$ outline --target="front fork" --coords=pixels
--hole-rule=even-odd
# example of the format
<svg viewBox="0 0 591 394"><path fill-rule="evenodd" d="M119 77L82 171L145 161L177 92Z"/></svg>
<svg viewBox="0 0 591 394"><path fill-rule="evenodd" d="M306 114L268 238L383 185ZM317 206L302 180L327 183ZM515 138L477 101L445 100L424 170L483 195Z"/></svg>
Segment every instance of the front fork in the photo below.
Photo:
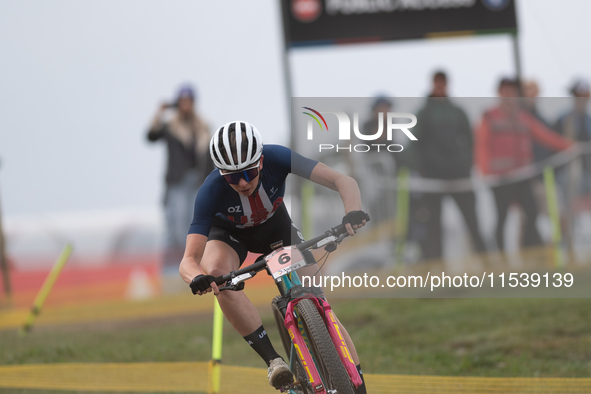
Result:
<svg viewBox="0 0 591 394"><path fill-rule="evenodd" d="M303 298L300 298L290 301L285 312L285 317L284 324L290 336L291 341L290 362L290 369L295 372L295 365L296 361L295 357L299 357L303 367L313 388L315 393L325 393L326 384L322 380L317 367L318 363L309 352L309 341L306 335L300 316L297 312L296 305ZM328 302L314 298L310 298L315 305L319 313L326 322L326 327L343 365L355 387L358 387L362 381L338 326L336 318ZM281 282L276 284L280 285L280 290L282 295L286 294L292 286L300 285L299 277L294 271L293 273L283 276ZM293 389L289 391L293 394Z"/></svg>
<svg viewBox="0 0 591 394"><path fill-rule="evenodd" d="M289 334L291 341L290 364L290 369L295 372L296 362L296 357L299 358L302 367L307 377L308 382L312 388L314 393L325 394L325 390L326 386L321 377L318 371L317 364L309 350L309 341L305 332L303 326L300 316L294 312L294 305L293 301L289 303L285 316L284 324Z"/></svg>
<svg viewBox="0 0 591 394"><path fill-rule="evenodd" d="M289 319L293 322L292 329L288 329L286 323L288 318L286 309L284 307L281 311L283 316L283 321L280 323L287 329L291 342L289 366L291 371L296 372L296 363L299 357L301 364L308 377L308 382L314 387L315 382L317 387L319 382L325 387L319 374L318 373L317 364L309 351L309 342L299 315L292 310L289 314ZM277 283L281 295L286 295L293 286L302 286L296 271L278 278ZM289 389L288 394L297 394L293 389ZM324 391L317 391L318 394L327 393ZM307 382L301 382L302 386ZM296 379L299 377L296 375Z"/></svg>

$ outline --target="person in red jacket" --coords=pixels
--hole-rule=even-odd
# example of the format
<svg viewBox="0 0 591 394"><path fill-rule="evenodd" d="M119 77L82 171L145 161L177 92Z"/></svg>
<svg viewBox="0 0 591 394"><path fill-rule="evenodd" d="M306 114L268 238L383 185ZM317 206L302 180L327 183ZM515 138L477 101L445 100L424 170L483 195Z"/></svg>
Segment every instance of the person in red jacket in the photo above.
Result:
<svg viewBox="0 0 591 394"><path fill-rule="evenodd" d="M499 84L498 92L500 99L500 105L485 112L476 132L476 142L475 153L476 165L484 175L507 175L520 168L534 163L533 144L534 140L554 151L564 150L570 146L571 142L549 129L527 111L521 108L517 96L517 81L505 77ZM536 221L538 210L529 179L500 185L493 188L497 211L496 240L499 250L504 250L504 226L509 206L515 202L519 204L525 213L525 223L523 235L523 246L533 246L543 244L536 226Z"/></svg>

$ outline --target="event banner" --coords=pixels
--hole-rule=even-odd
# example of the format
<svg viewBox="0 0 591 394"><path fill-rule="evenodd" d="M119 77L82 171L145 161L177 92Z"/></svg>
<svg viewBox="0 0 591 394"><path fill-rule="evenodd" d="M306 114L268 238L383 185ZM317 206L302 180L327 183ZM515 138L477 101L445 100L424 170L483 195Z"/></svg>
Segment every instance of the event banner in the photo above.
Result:
<svg viewBox="0 0 591 394"><path fill-rule="evenodd" d="M432 38L478 34L517 33L517 22L515 6L515 0L282 0L286 45L290 47L317 45L328 45L352 43Z"/></svg>

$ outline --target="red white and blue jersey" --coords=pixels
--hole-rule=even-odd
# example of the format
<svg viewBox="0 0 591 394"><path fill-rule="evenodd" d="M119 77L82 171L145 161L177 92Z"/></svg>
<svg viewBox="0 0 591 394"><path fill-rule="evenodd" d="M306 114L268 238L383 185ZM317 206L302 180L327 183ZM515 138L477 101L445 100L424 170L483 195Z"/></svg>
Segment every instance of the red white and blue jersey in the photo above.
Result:
<svg viewBox="0 0 591 394"><path fill-rule="evenodd" d="M270 219L283 203L285 188L285 181L289 173L308 179L318 162L304 157L286 147L275 145L264 145L263 150L263 167L257 189L251 196L244 196L235 191L225 180L217 169L211 172L201 187L196 198L193 220L188 233L208 236L215 217L222 219L224 223L232 225L236 228L246 228L256 226Z"/></svg>

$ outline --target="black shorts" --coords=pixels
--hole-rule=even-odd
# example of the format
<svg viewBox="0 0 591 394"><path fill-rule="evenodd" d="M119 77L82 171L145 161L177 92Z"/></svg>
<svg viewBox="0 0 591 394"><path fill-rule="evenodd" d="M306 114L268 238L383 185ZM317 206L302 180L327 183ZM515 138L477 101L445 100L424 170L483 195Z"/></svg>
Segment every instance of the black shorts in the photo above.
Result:
<svg viewBox="0 0 591 394"><path fill-rule="evenodd" d="M281 204L272 217L263 223L253 227L243 228L236 228L230 223L220 218L215 218L207 240L216 240L223 241L235 250L238 255L241 266L247 256L248 252L267 254L271 253L273 250L272 246L282 243L281 247L300 243L304 241L301 233L297 227L293 224L284 204Z"/></svg>

